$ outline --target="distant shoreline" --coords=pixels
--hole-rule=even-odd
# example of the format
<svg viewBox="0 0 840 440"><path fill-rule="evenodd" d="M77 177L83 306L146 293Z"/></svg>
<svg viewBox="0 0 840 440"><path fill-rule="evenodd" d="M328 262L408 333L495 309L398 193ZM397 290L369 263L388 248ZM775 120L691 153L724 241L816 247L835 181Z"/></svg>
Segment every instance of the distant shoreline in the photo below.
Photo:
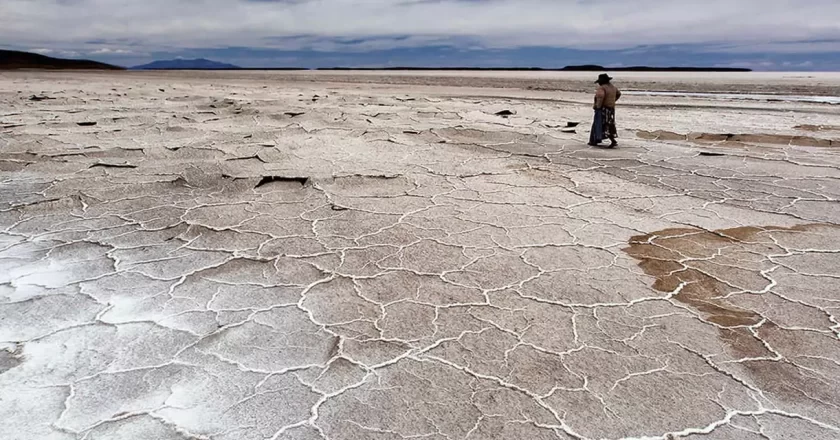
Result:
<svg viewBox="0 0 840 440"><path fill-rule="evenodd" d="M751 69L741 68L680 66L670 67L645 66L607 67L592 64L580 65L572 65L560 68L524 67L413 67L409 66L355 67L340 66L315 68L297 67L278 67L256 68L243 67L204 59L186 60L182 59L168 60L158 60L148 64L125 68L89 60L55 58L35 53L16 51L0 50L0 70L42 69L47 70L118 70L141 71L212 71L216 70L221 71L438 71L491 72L495 71L524 72L688 72L751 72Z"/></svg>
<svg viewBox="0 0 840 440"><path fill-rule="evenodd" d="M335 71L355 70L358 71L523 71L546 72L602 72L606 71L615 72L725 72L729 73L734 72L752 72L752 69L738 68L694 67L665 67L643 66L621 67L606 67L594 65L582 65L578 66L568 66L561 68L515 67L491 67L487 68L475 67L394 67L372 68L334 67L312 69L312 70Z"/></svg>
<svg viewBox="0 0 840 440"><path fill-rule="evenodd" d="M128 69L132 71L454 71L477 72L483 71L538 72L669 72L705 72L728 73L745 73L752 72L752 69L732 68L686 67L651 67L645 66L613 68L586 66L569 66L562 68L511 67L491 67L487 68L471 67L328 67L316 68L294 67L262 68L250 68L246 67L205 69L199 68L164 68Z"/></svg>

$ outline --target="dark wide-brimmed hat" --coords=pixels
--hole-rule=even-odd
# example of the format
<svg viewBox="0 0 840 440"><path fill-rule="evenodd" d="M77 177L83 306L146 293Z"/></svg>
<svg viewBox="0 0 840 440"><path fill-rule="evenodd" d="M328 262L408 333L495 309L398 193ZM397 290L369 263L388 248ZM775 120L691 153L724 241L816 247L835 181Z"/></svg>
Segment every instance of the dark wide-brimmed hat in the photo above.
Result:
<svg viewBox="0 0 840 440"><path fill-rule="evenodd" d="M596 82L596 83L601 84L609 83L613 78L606 74L607 73L599 75L598 79Z"/></svg>

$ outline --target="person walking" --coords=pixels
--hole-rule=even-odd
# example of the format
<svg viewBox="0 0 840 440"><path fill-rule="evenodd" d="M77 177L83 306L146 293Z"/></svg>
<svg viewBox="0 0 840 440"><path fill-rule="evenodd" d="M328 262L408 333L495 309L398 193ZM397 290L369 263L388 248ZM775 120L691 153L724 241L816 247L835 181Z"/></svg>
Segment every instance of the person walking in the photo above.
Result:
<svg viewBox="0 0 840 440"><path fill-rule="evenodd" d="M621 91L611 83L612 79L608 74L601 74L596 82L599 85L596 91L593 108L595 112L589 143L590 146L598 146L605 138L609 138L611 142L609 146L612 149L618 145L616 139L617 135L617 131L615 119L615 107L617 102L621 96Z"/></svg>

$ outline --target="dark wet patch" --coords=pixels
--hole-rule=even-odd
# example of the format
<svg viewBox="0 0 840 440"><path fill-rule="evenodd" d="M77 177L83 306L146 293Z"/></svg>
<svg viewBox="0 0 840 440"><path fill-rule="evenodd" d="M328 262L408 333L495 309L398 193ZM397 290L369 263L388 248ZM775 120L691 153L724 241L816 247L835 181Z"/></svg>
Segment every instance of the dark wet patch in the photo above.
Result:
<svg viewBox="0 0 840 440"><path fill-rule="evenodd" d="M226 161L239 161L252 160L256 160L263 163L268 163L260 157L261 156L254 154L256 155L241 157L237 157L226 159Z"/></svg>
<svg viewBox="0 0 840 440"><path fill-rule="evenodd" d="M222 177L224 179L228 179L234 181L242 180L246 180L248 178L244 177L239 177L233 176L226 174L222 174L221 178Z"/></svg>
<svg viewBox="0 0 840 440"><path fill-rule="evenodd" d="M258 182L254 188L259 188L272 183L291 183L297 183L302 186L306 185L309 181L309 177L298 177L276 176L263 176L261 180Z"/></svg>
<svg viewBox="0 0 840 440"><path fill-rule="evenodd" d="M214 100L206 107L214 109L218 108L225 108L232 107L236 105L236 101L229 99L224 99L222 100Z"/></svg>
<svg viewBox="0 0 840 440"><path fill-rule="evenodd" d="M14 209L26 208L46 204L50 204L59 202L63 199L60 198L51 198L29 202L17 204L13 203L9 205Z"/></svg>
<svg viewBox="0 0 840 440"><path fill-rule="evenodd" d="M331 359L338 355L340 351L341 347L341 341L340 337L333 337L330 346L329 351L328 349L327 359Z"/></svg>
<svg viewBox="0 0 840 440"><path fill-rule="evenodd" d="M176 186L186 187L190 186L188 181L187 181L184 177L180 176L169 182L171 185Z"/></svg>
<svg viewBox="0 0 840 440"><path fill-rule="evenodd" d="M23 357L22 353L23 347L20 345L15 345L12 350L0 350L0 375L20 365L23 361Z"/></svg>
<svg viewBox="0 0 840 440"><path fill-rule="evenodd" d="M125 163L121 164L107 163L100 163L102 162L91 165L89 168L110 168L133 169L138 167L135 165Z"/></svg>

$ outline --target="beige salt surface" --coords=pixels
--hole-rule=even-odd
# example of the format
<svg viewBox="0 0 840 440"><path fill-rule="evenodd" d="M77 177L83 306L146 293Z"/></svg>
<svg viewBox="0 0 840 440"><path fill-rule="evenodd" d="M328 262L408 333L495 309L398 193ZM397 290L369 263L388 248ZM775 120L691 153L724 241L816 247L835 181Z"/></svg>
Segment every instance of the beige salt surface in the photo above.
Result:
<svg viewBox="0 0 840 440"><path fill-rule="evenodd" d="M583 75L214 72L76 73L0 72L0 439L210 439L214 440L323 439L840 439L840 148L840 107L830 104L628 95L618 109L619 149L587 147L591 98ZM832 76L632 75L618 85L679 90L798 94L809 87L823 94L839 87Z"/></svg>

